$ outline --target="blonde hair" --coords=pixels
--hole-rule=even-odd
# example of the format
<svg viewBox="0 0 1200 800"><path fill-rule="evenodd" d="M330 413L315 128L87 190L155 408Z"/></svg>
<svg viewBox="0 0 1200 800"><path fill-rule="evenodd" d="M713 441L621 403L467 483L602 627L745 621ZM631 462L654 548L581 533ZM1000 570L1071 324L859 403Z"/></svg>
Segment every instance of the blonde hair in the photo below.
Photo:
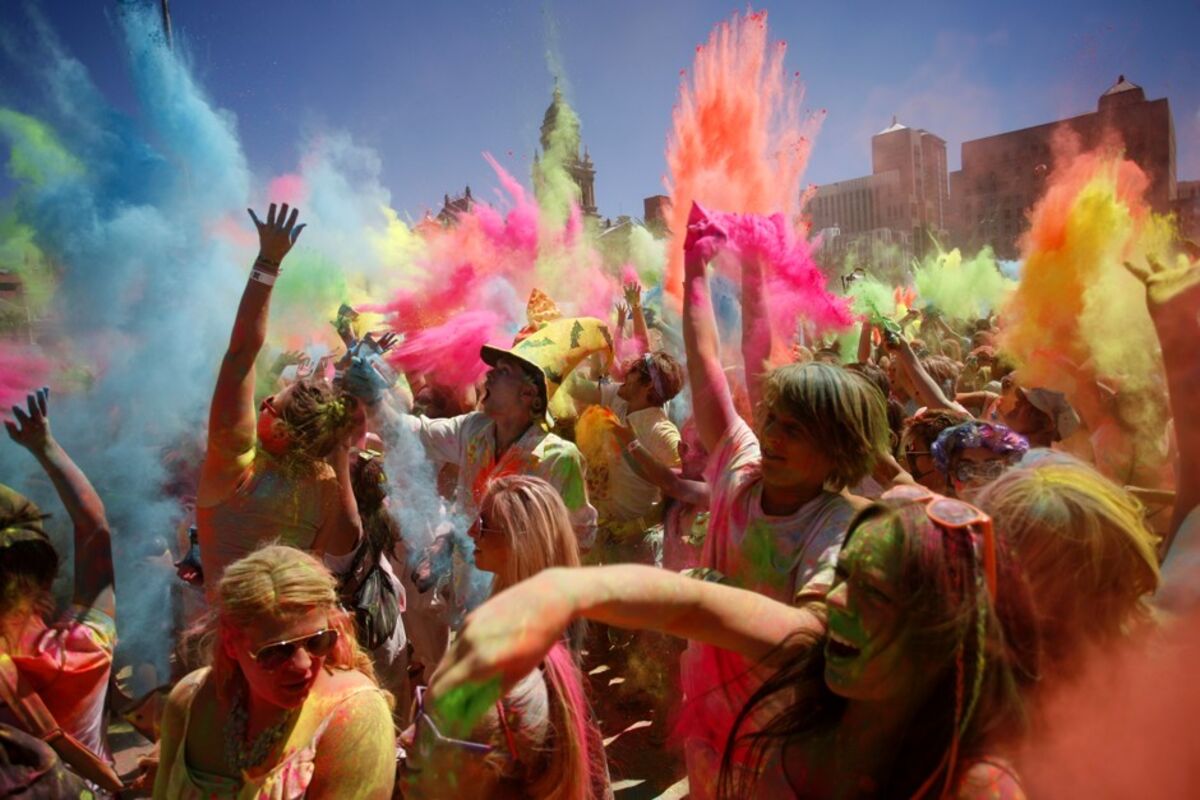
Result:
<svg viewBox="0 0 1200 800"><path fill-rule="evenodd" d="M522 774L528 797L552 800L585 800L599 795L606 776L601 738L592 721L584 690L582 674L575 659L564 642L556 643L543 661L539 679L546 685L545 702L541 700L536 683L523 682L503 700L501 707L518 743L518 750L530 750L545 756L543 769ZM510 557L496 574L493 595L549 567L580 567L579 546L565 505L557 490L540 478L527 475L510 475L497 478L489 486L481 504L481 514L486 515L492 528L507 538ZM482 729L490 738L503 740L498 715L489 713ZM515 777L499 763L493 763L503 776Z"/></svg>
<svg viewBox="0 0 1200 800"><path fill-rule="evenodd" d="M359 647L352 619L339 605L336 579L319 560L305 552L288 546L269 544L226 567L218 586L216 606L207 624L211 666L218 691L225 700L231 698L244 680L237 662L229 657L220 645L221 636L242 632L262 619L283 620L318 610L327 611L330 626L339 632L338 642L325 661L326 666L343 670L357 670L376 682L373 665L368 655Z"/></svg>
<svg viewBox="0 0 1200 800"><path fill-rule="evenodd" d="M856 484L870 472L878 458L890 451L890 430L888 425L886 402L880 391L863 376L840 367L822 363L787 364L771 371L764 380L758 421L760 429L765 411L781 411L794 418L814 445L830 457L834 465L826 483L836 491Z"/></svg>
<svg viewBox="0 0 1200 800"><path fill-rule="evenodd" d="M482 514L488 518L491 526L501 532L507 540L510 557L497 573L493 588L493 595L549 567L580 567L579 545L565 505L557 490L544 480L530 475L509 475L498 478L490 484L480 506Z"/></svg>
<svg viewBox="0 0 1200 800"><path fill-rule="evenodd" d="M985 487L976 498L976 504L992 516L998 532L1008 540L1032 589L1044 664L1059 675L1072 673L1090 645L1104 645L1151 618L1149 600L1159 585L1160 575L1156 552L1157 538L1145 525L1142 506L1132 495L1081 461L1056 453L1053 460L1010 470Z"/></svg>
<svg viewBox="0 0 1200 800"><path fill-rule="evenodd" d="M295 383L280 416L286 425L292 440L292 449L296 453L312 459L321 459L330 454L341 440L352 430L355 423L355 399L347 394L341 393L325 381L317 379L305 379Z"/></svg>

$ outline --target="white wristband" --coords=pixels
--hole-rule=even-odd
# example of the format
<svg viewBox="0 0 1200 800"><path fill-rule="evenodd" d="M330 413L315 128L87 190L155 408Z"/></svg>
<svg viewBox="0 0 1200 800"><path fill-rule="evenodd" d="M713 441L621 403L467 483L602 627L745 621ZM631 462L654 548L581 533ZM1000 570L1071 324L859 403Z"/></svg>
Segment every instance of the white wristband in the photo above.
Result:
<svg viewBox="0 0 1200 800"><path fill-rule="evenodd" d="M276 275L269 272L258 270L260 269L252 269L250 279L261 283L267 286L274 286L276 279Z"/></svg>

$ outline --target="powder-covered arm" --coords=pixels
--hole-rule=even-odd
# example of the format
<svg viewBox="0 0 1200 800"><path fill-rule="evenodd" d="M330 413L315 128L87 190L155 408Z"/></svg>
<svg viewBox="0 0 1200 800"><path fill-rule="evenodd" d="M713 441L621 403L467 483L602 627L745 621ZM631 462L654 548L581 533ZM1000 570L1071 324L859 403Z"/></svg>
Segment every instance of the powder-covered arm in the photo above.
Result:
<svg viewBox="0 0 1200 800"><path fill-rule="evenodd" d="M1200 360L1196 354L1196 344L1200 338L1200 250L1189 244L1187 255L1180 255L1176 264L1165 266L1151 260L1148 269L1140 269L1131 264L1125 265L1147 284L1147 305L1161 344L1171 411L1174 420L1178 454L1176 500L1168 533L1161 546L1162 557L1166 556L1177 532L1188 514L1200 504L1200 417L1190 405L1200 393Z"/></svg>
<svg viewBox="0 0 1200 800"><path fill-rule="evenodd" d="M747 389L752 406L756 408L762 397L762 385L772 350L772 332L764 295L765 294L763 266L760 257L750 256L741 262L742 284L742 351Z"/></svg>
<svg viewBox="0 0 1200 800"><path fill-rule="evenodd" d="M49 389L44 387L28 396L26 410L14 405L12 409L15 421L5 421L5 426L11 439L31 453L48 476L72 521L74 537L74 604L83 608L96 609L115 619L114 573L112 560L110 531L103 502L86 476L52 435L48 411Z"/></svg>
<svg viewBox="0 0 1200 800"><path fill-rule="evenodd" d="M279 266L305 225L295 225L299 210L293 208L289 216L287 203L278 210L271 203L266 224L261 222L252 210L248 211L258 230L260 250L243 293L236 315L229 345L221 363L210 409L207 452L201 474L200 503L215 502L230 489L248 454L252 454L256 443L255 362L265 342L271 289L279 273Z"/></svg>
<svg viewBox="0 0 1200 800"><path fill-rule="evenodd" d="M434 694L439 696L456 687L485 684L498 678L505 691L538 665L574 619L588 619L627 629L653 630L731 650L752 661L778 665L795 653L792 648L805 646L823 634L824 620L811 606L795 607L753 592L704 581L657 568L630 564L598 567L548 569L500 593L471 614L466 625L430 683Z"/></svg>
<svg viewBox="0 0 1200 800"><path fill-rule="evenodd" d="M707 264L723 244L724 234L707 216L700 207L693 205L689 218L689 226L685 244L683 300L683 333L694 415L702 442L710 452L716 448L736 417L730 392L720 361L719 344L715 317L706 270Z"/></svg>

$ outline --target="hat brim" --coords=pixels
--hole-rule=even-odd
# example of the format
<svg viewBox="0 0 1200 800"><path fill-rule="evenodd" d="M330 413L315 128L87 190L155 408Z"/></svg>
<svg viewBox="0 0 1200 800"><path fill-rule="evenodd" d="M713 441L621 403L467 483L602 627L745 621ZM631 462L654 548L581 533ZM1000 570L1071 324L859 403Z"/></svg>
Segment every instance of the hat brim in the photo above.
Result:
<svg viewBox="0 0 1200 800"><path fill-rule="evenodd" d="M482 345L480 353L481 360L491 367L495 367L501 358L509 358L516 362L531 376L535 379L548 413L549 397L545 374L539 365L509 350L489 345Z"/></svg>

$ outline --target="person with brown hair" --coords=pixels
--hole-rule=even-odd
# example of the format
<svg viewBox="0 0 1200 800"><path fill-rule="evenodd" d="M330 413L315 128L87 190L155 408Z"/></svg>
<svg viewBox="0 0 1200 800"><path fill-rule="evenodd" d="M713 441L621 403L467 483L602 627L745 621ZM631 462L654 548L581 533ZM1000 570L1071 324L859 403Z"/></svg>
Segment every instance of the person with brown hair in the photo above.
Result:
<svg viewBox="0 0 1200 800"><path fill-rule="evenodd" d="M334 576L312 556L289 546L269 545L226 567L215 594L215 607L206 627L210 665L186 676L172 691L164 714L154 797L164 800L247 800L260 797L328 797L382 800L391 796L395 773L395 739L390 710L391 697L377 686L370 658L358 646L353 622L340 606Z"/></svg>
<svg viewBox="0 0 1200 800"><path fill-rule="evenodd" d="M305 225L296 225L298 210L271 204L265 224L249 211L258 230L260 249L239 305L228 350L222 361L210 409L207 449L200 477L197 502L197 524L205 585L215 588L226 565L254 551L262 542L275 540L306 550L340 556L353 552L362 530L350 484L349 448L354 431L364 421L355 400L319 379L304 379L263 400L257 414L254 407L255 361L265 341L271 291L280 274L281 264Z"/></svg>

